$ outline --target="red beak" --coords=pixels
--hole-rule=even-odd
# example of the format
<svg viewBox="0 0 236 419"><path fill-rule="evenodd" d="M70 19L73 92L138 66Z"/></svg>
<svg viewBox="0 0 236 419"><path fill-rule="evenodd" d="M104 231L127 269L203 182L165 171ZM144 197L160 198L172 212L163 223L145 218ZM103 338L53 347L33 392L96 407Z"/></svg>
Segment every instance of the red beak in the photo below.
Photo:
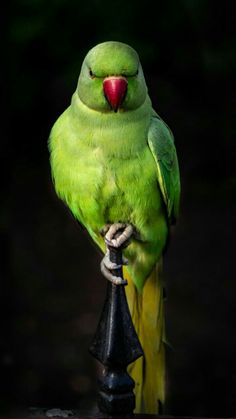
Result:
<svg viewBox="0 0 236 419"><path fill-rule="evenodd" d="M124 77L119 77L111 76L113 77L108 77L104 79L103 84L103 88L104 94L112 109L116 112L121 105L124 99L127 89L128 82L127 81Z"/></svg>

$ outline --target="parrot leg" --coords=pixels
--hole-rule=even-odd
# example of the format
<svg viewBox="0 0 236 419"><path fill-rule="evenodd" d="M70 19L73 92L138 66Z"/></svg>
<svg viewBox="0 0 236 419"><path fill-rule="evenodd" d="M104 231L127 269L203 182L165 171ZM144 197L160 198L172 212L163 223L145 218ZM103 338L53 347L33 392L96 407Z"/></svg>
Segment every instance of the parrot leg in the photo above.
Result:
<svg viewBox="0 0 236 419"><path fill-rule="evenodd" d="M101 263L101 271L102 273L105 277L107 279L113 283L117 285L125 285L127 284L127 280L125 280L120 277L113 275L111 271L116 269L120 269L122 266L123 265L118 265L110 261L108 252L106 254L102 260ZM127 264L127 260L124 260L124 264Z"/></svg>
<svg viewBox="0 0 236 419"><path fill-rule="evenodd" d="M108 246L111 246L117 248L122 247L120 246L126 247L129 243L131 238L134 233L134 228L132 225L121 223L116 223L111 225L105 235L105 241ZM120 235L116 238L115 239L116 234L119 230L123 230Z"/></svg>

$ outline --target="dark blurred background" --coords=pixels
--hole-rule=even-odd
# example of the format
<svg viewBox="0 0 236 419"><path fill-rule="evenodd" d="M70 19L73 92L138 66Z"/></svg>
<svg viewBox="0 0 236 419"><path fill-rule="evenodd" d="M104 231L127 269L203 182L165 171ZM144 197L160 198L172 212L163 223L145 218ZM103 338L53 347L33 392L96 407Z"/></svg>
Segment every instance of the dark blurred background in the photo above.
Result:
<svg viewBox="0 0 236 419"><path fill-rule="evenodd" d="M1 282L0 289L1 321L0 361L1 371L0 416L6 418L6 409L24 406L77 407L94 405L96 382L96 367L87 350L97 324L105 293L105 280L100 276L99 267L101 256L61 202L56 198L52 185L48 158L47 141L51 126L68 105L76 84L82 61L87 51L97 43L107 40L120 40L133 46L139 52L154 107L173 130L180 163L182 182L182 201L179 222L173 230L172 239L164 263L168 297L166 307L168 337L173 349L168 349L168 392L167 413L174 415L195 415L225 417L236 415L236 371L235 360L236 346L234 309L236 297L234 232L236 208L235 191L235 112L232 83L236 63L234 30L236 23L231 2L213 2L205 0L129 1L11 0L2 19L3 36L1 89L3 100L1 131L1 149L2 161L0 225L1 241Z"/></svg>

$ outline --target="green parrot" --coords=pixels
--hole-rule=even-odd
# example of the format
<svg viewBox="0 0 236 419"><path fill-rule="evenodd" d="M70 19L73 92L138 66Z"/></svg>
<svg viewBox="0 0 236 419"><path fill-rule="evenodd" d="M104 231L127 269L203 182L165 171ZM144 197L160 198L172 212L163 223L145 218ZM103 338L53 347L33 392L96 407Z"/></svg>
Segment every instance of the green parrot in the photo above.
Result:
<svg viewBox="0 0 236 419"><path fill-rule="evenodd" d="M137 360L129 368L129 372L135 381L136 413L157 413L165 398L165 333L163 303L162 256L167 243L171 225L177 218L179 206L180 184L178 162L172 132L165 123L152 108L139 58L135 50L124 43L111 41L99 44L90 50L83 61L77 87L70 105L55 123L51 131L49 140L50 158L53 179L58 196L66 203L75 217L87 230L94 241L105 254L100 267L107 279L115 283L127 282L120 278L116 278L111 272L114 266L108 261L106 243L117 247L126 242L131 242L124 251L124 274L128 284L125 288L132 319L144 351L144 357ZM119 238L115 238L116 231L123 231Z"/></svg>

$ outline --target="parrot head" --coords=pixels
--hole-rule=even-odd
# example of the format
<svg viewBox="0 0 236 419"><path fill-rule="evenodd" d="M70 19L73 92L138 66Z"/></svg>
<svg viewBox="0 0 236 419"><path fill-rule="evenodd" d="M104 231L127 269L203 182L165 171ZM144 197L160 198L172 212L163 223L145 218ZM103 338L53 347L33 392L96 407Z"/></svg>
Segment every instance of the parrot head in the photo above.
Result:
<svg viewBox="0 0 236 419"><path fill-rule="evenodd" d="M147 95L147 89L141 65L137 54L135 50L126 44L113 41L99 44L90 50L86 56L82 65L81 71L78 82L77 93L81 101L90 108L102 112L112 112L132 110L136 109L144 103Z"/></svg>

